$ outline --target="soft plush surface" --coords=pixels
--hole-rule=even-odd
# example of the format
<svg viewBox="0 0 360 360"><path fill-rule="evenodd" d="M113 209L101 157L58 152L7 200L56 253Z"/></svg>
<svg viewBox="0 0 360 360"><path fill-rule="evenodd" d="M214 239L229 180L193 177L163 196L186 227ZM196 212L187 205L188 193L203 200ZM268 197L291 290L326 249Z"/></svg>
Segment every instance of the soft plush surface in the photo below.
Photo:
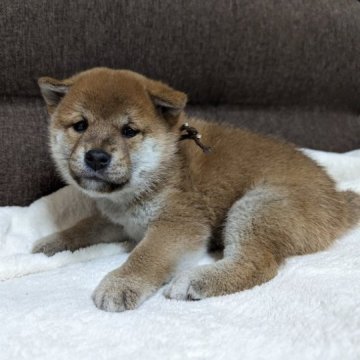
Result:
<svg viewBox="0 0 360 360"><path fill-rule="evenodd" d="M93 204L69 186L36 202L27 208L0 208L0 280L0 359L140 359L318 359L360 359L360 226L354 229L324 252L288 259L277 277L263 285L237 294L195 302L181 302L165 299L160 292L136 310L123 313L107 313L97 310L90 299L91 292L105 274L121 264L127 257L119 244L98 245L74 253L64 252L47 259L43 254L30 255L29 250L36 239L63 227L67 227L83 216L92 212ZM351 189L360 192L360 150L342 155L311 151L306 152L326 167L341 189ZM213 261L207 256L202 262Z"/></svg>

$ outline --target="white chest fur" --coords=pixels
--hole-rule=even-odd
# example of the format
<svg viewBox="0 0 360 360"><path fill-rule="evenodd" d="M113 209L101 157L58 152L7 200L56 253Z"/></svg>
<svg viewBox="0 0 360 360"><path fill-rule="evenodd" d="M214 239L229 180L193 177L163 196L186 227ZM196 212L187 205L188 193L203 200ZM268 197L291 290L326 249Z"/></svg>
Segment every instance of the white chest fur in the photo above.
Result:
<svg viewBox="0 0 360 360"><path fill-rule="evenodd" d="M113 222L122 225L126 234L133 240L137 242L141 241L149 225L149 223L157 217L162 207L165 200L164 193L157 196L140 204L134 205L130 205L123 203L114 202L109 199L97 199L97 205L100 211Z"/></svg>

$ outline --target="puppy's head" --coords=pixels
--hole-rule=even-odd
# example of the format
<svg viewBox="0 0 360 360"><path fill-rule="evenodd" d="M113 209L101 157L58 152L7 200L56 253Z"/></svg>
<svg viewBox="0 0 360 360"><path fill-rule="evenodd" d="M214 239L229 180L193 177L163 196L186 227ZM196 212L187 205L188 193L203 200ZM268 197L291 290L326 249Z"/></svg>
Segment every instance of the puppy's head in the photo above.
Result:
<svg viewBox="0 0 360 360"><path fill-rule="evenodd" d="M39 85L50 115L50 139L52 155L61 174L68 183L75 184L93 196L103 195L128 189L136 190L148 187L158 178L176 151L177 131L177 123L187 100L186 95L171 88L163 83L151 80L139 74L130 71L96 68L76 75L68 79L61 80L45 77L39 79Z"/></svg>

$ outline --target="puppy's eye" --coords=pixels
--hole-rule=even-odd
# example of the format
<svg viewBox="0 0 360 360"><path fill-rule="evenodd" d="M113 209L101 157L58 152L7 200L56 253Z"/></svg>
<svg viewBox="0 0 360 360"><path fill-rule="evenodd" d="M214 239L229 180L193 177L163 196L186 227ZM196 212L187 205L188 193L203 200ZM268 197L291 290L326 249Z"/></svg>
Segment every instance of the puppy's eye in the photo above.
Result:
<svg viewBox="0 0 360 360"><path fill-rule="evenodd" d="M127 138L131 138L135 136L139 133L139 130L136 130L132 128L128 125L125 125L122 129L122 135Z"/></svg>
<svg viewBox="0 0 360 360"><path fill-rule="evenodd" d="M88 127L88 121L86 119L82 119L82 120L76 123L72 126L75 131L81 133L85 131Z"/></svg>

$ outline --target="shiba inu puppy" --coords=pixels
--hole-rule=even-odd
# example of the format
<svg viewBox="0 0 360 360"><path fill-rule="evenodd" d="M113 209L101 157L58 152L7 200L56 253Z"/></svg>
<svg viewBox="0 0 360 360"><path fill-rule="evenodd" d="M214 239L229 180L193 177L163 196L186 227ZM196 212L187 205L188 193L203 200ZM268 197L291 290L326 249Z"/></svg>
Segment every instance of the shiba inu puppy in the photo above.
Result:
<svg viewBox="0 0 360 360"><path fill-rule="evenodd" d="M109 311L121 311L135 308L163 285L172 280L166 291L166 297L182 300L195 300L237 292L265 282L273 278L284 259L289 256L310 253L324 249L359 220L359 197L354 193L337 191L333 182L321 168L291 145L223 124L209 123L199 119L186 117L184 111L188 96L162 83L130 71L94 68L62 81L47 77L38 79L50 116L50 131L51 153L58 169L63 178L95 200L99 212L97 216L82 221L72 228L40 240L34 247L33 252L43 252L48 255L64 250L75 250L95 243L131 240L136 244L127 261L119 268L108 274L93 292L93 300L98 308ZM199 266L179 273L179 264L191 256L205 251L208 247L223 248L224 257L214 264ZM211 154L205 154L200 147L203 143L212 147ZM196 132L191 133L190 127L197 128L202 138ZM188 138L196 141L179 141Z"/></svg>

